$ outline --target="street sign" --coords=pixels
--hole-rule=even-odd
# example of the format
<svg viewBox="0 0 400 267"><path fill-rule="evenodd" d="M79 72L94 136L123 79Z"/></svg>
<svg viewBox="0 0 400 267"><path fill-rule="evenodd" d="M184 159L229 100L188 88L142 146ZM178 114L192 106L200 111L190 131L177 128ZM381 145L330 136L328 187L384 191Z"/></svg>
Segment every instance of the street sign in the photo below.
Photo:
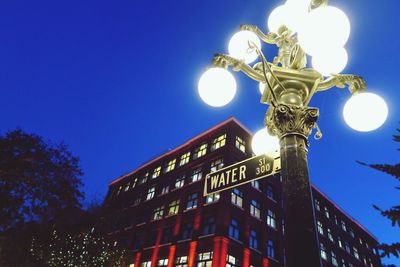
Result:
<svg viewBox="0 0 400 267"><path fill-rule="evenodd" d="M222 191L248 183L252 181L260 179L274 174L281 169L280 157L272 157L265 155L259 155L245 160L226 167L214 172L210 173L206 175L204 190L204 196Z"/></svg>

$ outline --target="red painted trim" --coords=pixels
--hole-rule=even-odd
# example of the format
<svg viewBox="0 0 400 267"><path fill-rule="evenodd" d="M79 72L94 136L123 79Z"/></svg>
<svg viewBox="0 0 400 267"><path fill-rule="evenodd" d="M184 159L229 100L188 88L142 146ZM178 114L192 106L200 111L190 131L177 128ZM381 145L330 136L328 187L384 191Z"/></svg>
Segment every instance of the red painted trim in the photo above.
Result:
<svg viewBox="0 0 400 267"><path fill-rule="evenodd" d="M233 122L245 130L248 134L252 135L252 132L249 130L233 117L230 117L230 118L224 121L204 132L200 134L181 145L176 148L161 155L151 160L143 165L132 171L116 179L109 183L109 187L110 186L116 183L129 176L134 174L162 158L170 155L173 154L179 150L184 148L188 146L193 143L221 127L230 123Z"/></svg>
<svg viewBox="0 0 400 267"><path fill-rule="evenodd" d="M194 266L196 255L197 241L193 241L191 242L190 243L189 251L188 262L188 267L194 267Z"/></svg>
<svg viewBox="0 0 400 267"><path fill-rule="evenodd" d="M269 261L267 258L263 258L263 267L269 267L270 266Z"/></svg>
<svg viewBox="0 0 400 267"><path fill-rule="evenodd" d="M250 265L250 250L247 248L244 249L243 263L243 267L249 267Z"/></svg>
<svg viewBox="0 0 400 267"><path fill-rule="evenodd" d="M219 267L220 256L221 242L221 238L223 237L214 237L213 242L214 242L213 249L213 257L212 266L215 267Z"/></svg>
<svg viewBox="0 0 400 267"><path fill-rule="evenodd" d="M141 254L141 252L137 252L136 254L135 261L135 266L139 266L140 262Z"/></svg>
<svg viewBox="0 0 400 267"><path fill-rule="evenodd" d="M163 226L164 225L160 224L158 230L155 246L151 259L151 266L157 266L157 262L158 254L160 247L160 242L162 234Z"/></svg>
<svg viewBox="0 0 400 267"><path fill-rule="evenodd" d="M176 249L176 245L171 245L169 248L168 264L168 266L166 267L173 267L174 263L174 258Z"/></svg>
<svg viewBox="0 0 400 267"><path fill-rule="evenodd" d="M220 260L220 265L218 266L225 267L226 265L226 260L228 252L228 246L229 242L228 238L224 237L222 237L221 239L221 243Z"/></svg>

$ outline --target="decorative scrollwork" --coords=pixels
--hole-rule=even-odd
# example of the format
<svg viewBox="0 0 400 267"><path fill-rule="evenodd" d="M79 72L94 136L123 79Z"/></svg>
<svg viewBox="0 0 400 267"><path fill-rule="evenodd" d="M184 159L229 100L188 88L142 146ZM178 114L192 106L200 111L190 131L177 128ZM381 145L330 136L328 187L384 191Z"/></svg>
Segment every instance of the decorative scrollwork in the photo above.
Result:
<svg viewBox="0 0 400 267"><path fill-rule="evenodd" d="M276 135L281 138L289 134L295 134L300 135L306 138L311 134L312 129L316 127L316 122L318 118L319 114L319 110L316 108L303 107L283 104L280 104L275 107L270 107L267 112L264 123L270 133Z"/></svg>
<svg viewBox="0 0 400 267"><path fill-rule="evenodd" d="M365 80L360 76L348 74L336 74L323 81L318 85L317 91L324 91L329 89L335 86L339 88L344 88L347 84L349 91L353 94L359 92L365 91L367 86Z"/></svg>

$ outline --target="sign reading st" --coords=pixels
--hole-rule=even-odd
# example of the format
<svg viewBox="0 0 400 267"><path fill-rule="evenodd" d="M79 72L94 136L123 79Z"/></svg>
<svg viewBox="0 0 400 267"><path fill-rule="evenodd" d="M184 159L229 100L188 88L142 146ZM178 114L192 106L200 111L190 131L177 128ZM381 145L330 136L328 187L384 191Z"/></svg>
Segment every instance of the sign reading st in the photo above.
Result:
<svg viewBox="0 0 400 267"><path fill-rule="evenodd" d="M275 174L277 172L281 169L280 157L276 157L276 158L265 155L259 155L245 160L226 167L214 172L210 173L206 175L204 191L204 196L225 190L256 180Z"/></svg>

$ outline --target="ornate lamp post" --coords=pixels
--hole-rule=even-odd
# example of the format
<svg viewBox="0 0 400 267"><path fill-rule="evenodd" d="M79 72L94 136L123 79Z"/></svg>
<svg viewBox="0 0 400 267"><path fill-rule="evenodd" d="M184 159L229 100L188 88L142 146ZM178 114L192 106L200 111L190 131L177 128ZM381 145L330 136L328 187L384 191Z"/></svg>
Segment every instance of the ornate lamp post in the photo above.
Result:
<svg viewBox="0 0 400 267"><path fill-rule="evenodd" d="M208 69L199 80L199 94L204 101L213 106L221 106L227 104L233 98L236 91L236 84L232 74L226 70L230 67L237 72L241 71L252 79L260 83L262 92L261 103L269 105L263 122L270 135L275 136L279 139L282 170L284 213L285 267L306 267L321 266L318 236L316 230L315 220L307 162L308 137L316 127L315 139L323 137L317 125L319 109L308 106L314 94L336 87L343 88L347 86L353 97L346 103L344 111L345 121L353 128L360 131L374 130L383 124L388 112L386 105L382 99L375 94L365 93L366 83L360 76L345 74L337 74L346 66L347 54L344 47L350 32L348 19L344 13L336 8L327 6L327 0L289 0L271 13L268 24L271 32L265 34L256 26L242 25L239 32L233 36L229 45L229 55L216 54L212 62L215 67ZM280 51L271 63L267 61L261 50L261 42L277 45ZM307 68L307 54L312 55L313 68ZM253 149L265 154L268 150L253 144ZM250 67L249 63L258 58L259 62ZM321 32L320 25L328 28L327 32ZM334 57L329 58L333 53Z"/></svg>

